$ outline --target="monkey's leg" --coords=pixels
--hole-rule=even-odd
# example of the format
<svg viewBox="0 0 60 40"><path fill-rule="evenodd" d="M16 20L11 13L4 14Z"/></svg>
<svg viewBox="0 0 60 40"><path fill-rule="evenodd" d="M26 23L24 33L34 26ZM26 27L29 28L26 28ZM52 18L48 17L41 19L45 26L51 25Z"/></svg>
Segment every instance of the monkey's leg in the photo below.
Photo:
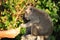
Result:
<svg viewBox="0 0 60 40"><path fill-rule="evenodd" d="M34 24L32 22L31 20L30 22L23 24L20 25L20 27L25 28L29 27Z"/></svg>

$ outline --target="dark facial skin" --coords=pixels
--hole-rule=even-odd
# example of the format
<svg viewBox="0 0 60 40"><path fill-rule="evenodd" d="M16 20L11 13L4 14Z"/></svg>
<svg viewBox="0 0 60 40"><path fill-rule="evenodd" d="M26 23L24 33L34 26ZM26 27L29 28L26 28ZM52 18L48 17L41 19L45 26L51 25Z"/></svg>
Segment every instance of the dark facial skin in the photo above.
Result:
<svg viewBox="0 0 60 40"><path fill-rule="evenodd" d="M30 18L29 18L31 14L32 10L32 9L29 5L26 10L25 17L28 21Z"/></svg>

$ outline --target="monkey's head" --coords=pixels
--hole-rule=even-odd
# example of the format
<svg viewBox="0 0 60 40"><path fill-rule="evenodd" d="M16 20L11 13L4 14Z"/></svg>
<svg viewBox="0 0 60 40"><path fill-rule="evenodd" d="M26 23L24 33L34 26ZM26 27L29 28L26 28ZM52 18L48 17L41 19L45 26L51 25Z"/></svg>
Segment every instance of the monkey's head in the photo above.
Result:
<svg viewBox="0 0 60 40"><path fill-rule="evenodd" d="M26 10L25 17L28 21L29 20L31 19L32 11L33 11L32 6L28 6Z"/></svg>

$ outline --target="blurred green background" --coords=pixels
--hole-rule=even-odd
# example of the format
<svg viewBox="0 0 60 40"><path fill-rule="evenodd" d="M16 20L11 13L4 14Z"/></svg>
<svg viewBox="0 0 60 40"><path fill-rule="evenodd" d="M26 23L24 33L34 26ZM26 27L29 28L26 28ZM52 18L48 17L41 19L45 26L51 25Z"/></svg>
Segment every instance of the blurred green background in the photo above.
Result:
<svg viewBox="0 0 60 40"><path fill-rule="evenodd" d="M54 27L52 35L50 36L50 40L60 40L60 0L31 0L30 3L32 3L36 8L41 9L48 13L52 19L52 21L54 25ZM20 40L20 37L24 34L26 29L22 28L21 31L21 33L14 39L10 39L13 40ZM25 4L24 3L28 2L29 4L28 0L20 0L21 2L21 8L24 7ZM12 9L11 8L11 10L12 10Z"/></svg>

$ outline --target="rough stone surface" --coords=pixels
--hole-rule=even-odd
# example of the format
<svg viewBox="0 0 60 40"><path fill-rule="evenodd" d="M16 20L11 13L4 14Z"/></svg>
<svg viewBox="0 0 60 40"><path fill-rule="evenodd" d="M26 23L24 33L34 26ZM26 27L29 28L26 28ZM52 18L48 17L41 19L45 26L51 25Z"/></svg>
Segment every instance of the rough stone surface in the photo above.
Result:
<svg viewBox="0 0 60 40"><path fill-rule="evenodd" d="M36 36L28 35L24 36L23 37L22 35L21 40L35 40L36 38Z"/></svg>
<svg viewBox="0 0 60 40"><path fill-rule="evenodd" d="M30 34L29 35L25 35L24 37L24 34L21 38L21 40L44 40L42 36L34 36Z"/></svg>

